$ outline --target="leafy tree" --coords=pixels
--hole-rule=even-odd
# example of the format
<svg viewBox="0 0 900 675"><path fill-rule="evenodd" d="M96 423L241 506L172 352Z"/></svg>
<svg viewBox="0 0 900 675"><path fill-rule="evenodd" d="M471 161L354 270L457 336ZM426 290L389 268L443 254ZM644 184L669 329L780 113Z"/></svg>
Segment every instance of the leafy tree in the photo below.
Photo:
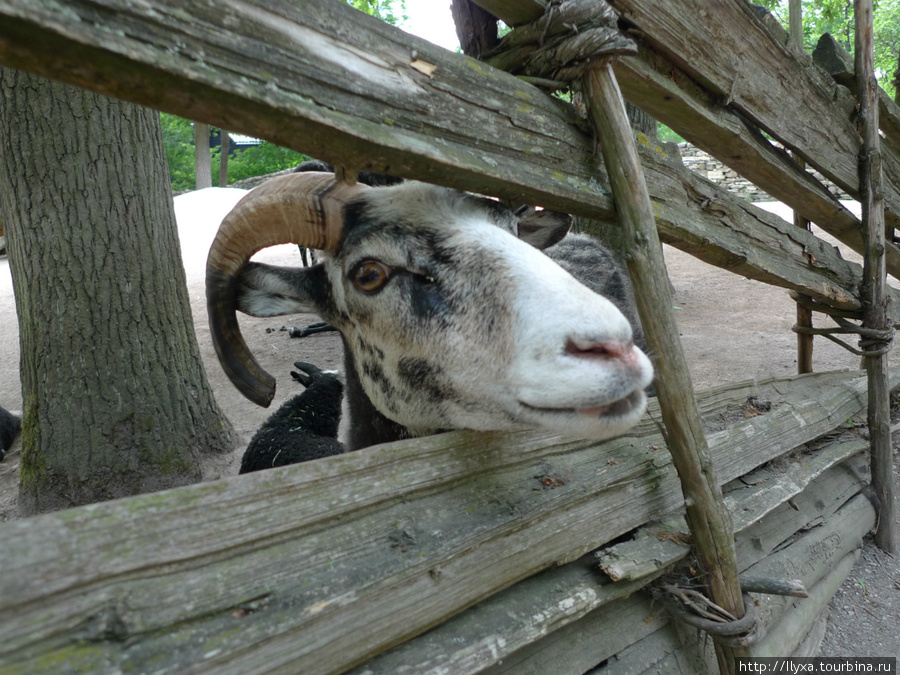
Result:
<svg viewBox="0 0 900 675"><path fill-rule="evenodd" d="M825 33L830 33L852 54L854 50L854 9L852 0L806 0L802 1L804 36L804 49L810 53L814 49L820 36ZM890 79L897 68L898 52L900 48L900 0L877 0L874 17L875 37L874 44L875 48L874 61L880 84L890 95L894 96L894 86ZM788 0L762 0L762 4L769 8L787 29L788 23Z"/></svg>
<svg viewBox="0 0 900 675"><path fill-rule="evenodd" d="M164 112L161 116L162 130L171 183L173 192L192 190L196 188L195 151L192 122ZM276 172L295 166L309 157L301 153L264 141L258 145L245 148L233 148L228 161L228 183L232 184L244 179ZM345 0L353 7L394 25L405 19L405 0ZM211 175L217 175L220 170L221 158L221 147L211 149ZM218 132L217 128L211 127L210 132L214 134Z"/></svg>
<svg viewBox="0 0 900 675"><path fill-rule="evenodd" d="M405 0L344 0L350 5L359 10L376 17L390 24L395 25L406 18L405 9Z"/></svg>
<svg viewBox="0 0 900 675"><path fill-rule="evenodd" d="M174 115L162 113L160 117L164 146L172 190L176 192L194 189L194 168L193 131L190 121Z"/></svg>
<svg viewBox="0 0 900 675"><path fill-rule="evenodd" d="M293 167L310 158L304 154L267 142L263 142L258 145L236 150L228 161L228 174L229 184L249 178L279 171ZM213 148L212 167L214 173L218 171L221 159L221 147Z"/></svg>

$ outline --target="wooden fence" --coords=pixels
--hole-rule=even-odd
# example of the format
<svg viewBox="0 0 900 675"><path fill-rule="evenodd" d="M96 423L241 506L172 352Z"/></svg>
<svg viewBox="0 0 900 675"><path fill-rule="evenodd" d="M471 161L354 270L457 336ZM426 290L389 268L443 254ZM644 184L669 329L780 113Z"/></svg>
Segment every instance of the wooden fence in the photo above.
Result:
<svg viewBox="0 0 900 675"><path fill-rule="evenodd" d="M0 668L4 673L133 672L511 672L706 672L713 661L710 645L693 630L673 625L644 588L687 556L679 484L658 428L649 421L624 438L596 444L533 433L502 434L459 432L376 447L341 457L41 516L0 526ZM603 222L616 221L605 171L577 113L516 77L417 39L333 0L135 3L128 0L0 0L0 63L286 145L346 167L371 169L541 205ZM858 195L857 158L861 140L851 119L853 98L807 58L788 49L780 29L740 0L715 2L715 43L699 15L710 3L697 0L616 0L611 3L637 31L641 55L619 61L616 71L625 96L853 248L862 251L860 222L787 154L771 145L761 131L774 136L850 194ZM875 516L862 488L865 445L845 423L866 406L866 379L858 373L812 375L698 393L714 463L734 519L740 567L758 576L799 577L811 592L804 602L766 597L759 604L768 633L751 654L798 654L814 643L821 610L845 576ZM660 233L665 241L720 267L800 293L831 307L859 311L861 270L811 234L762 211L684 169L670 147L637 138ZM890 225L900 217L900 159L885 151L885 206ZM540 2L481 2L501 15L513 5L530 18ZM884 99L884 138L896 144L896 109ZM898 249L888 242L889 272L900 272Z"/></svg>

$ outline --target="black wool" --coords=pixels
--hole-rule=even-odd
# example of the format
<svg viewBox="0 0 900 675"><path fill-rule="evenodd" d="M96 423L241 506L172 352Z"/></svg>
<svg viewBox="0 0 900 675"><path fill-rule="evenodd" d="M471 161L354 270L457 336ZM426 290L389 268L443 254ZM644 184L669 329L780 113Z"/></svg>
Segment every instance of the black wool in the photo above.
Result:
<svg viewBox="0 0 900 675"><path fill-rule="evenodd" d="M0 459L2 459L10 448L13 442L21 430L21 420L16 416L1 407L0 408Z"/></svg>
<svg viewBox="0 0 900 675"><path fill-rule="evenodd" d="M306 391L288 400L259 428L251 440L243 456L239 473L245 473L342 454L345 448L337 439L340 418L343 386L336 373L322 371L311 364L299 362L294 364L301 372L291 374L295 379L307 387Z"/></svg>

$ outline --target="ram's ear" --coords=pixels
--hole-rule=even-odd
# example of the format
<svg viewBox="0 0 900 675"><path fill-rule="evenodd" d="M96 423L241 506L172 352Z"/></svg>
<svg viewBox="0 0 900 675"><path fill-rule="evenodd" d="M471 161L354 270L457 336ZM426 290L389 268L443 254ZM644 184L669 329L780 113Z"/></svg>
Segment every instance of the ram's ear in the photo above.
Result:
<svg viewBox="0 0 900 675"><path fill-rule="evenodd" d="M276 316L301 312L318 313L323 301L321 297L322 289L328 287L324 282L324 269L321 264L303 268L286 268L251 262L244 266L238 276L235 294L235 303L238 310L249 315L259 317Z"/></svg>
<svg viewBox="0 0 900 675"><path fill-rule="evenodd" d="M540 250L543 250L561 241L569 231L573 221L572 215L546 210L538 210L534 207L524 205L515 212L517 219L517 230L518 238Z"/></svg>

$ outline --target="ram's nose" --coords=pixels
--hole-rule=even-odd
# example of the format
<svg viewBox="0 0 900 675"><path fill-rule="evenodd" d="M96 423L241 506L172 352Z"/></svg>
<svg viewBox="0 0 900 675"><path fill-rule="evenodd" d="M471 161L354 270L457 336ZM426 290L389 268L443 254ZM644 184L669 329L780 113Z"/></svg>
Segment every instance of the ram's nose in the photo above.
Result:
<svg viewBox="0 0 900 675"><path fill-rule="evenodd" d="M580 339L568 339L564 353L577 358L604 360L617 360L622 362L626 365L636 366L641 358L632 340L607 340L595 341Z"/></svg>

